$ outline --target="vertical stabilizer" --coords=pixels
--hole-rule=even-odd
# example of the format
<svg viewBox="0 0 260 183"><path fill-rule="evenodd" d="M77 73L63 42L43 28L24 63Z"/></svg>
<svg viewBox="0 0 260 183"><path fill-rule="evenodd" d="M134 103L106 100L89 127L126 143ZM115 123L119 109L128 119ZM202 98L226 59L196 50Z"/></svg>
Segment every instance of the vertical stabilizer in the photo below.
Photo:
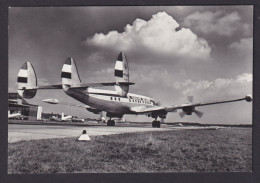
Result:
<svg viewBox="0 0 260 183"><path fill-rule="evenodd" d="M26 61L20 69L18 73L17 84L18 82L18 93L22 98L26 98L30 99L34 97L36 95L37 89L37 80L35 72L33 67L31 63Z"/></svg>
<svg viewBox="0 0 260 183"><path fill-rule="evenodd" d="M81 81L80 79L76 65L76 64L73 59L73 58L69 57L71 58L67 58L65 63L64 64L62 68L61 79L62 77L62 86L65 91L71 86L80 86Z"/></svg>
<svg viewBox="0 0 260 183"><path fill-rule="evenodd" d="M115 74L116 82L115 89L120 96L126 96L129 90L129 86L127 85L120 84L120 82L123 83L129 82L129 70L127 60L125 54L122 52L121 52L118 57L116 61L115 67L115 71L114 76Z"/></svg>

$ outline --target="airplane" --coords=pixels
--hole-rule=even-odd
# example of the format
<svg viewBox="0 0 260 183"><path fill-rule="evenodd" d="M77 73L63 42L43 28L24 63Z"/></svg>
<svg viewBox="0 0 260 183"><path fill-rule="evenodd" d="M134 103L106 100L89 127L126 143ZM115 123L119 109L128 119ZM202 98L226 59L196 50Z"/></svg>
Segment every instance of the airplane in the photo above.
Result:
<svg viewBox="0 0 260 183"><path fill-rule="evenodd" d="M14 119L19 117L22 116L20 111L12 113L11 114L10 110L8 110L8 119Z"/></svg>
<svg viewBox="0 0 260 183"><path fill-rule="evenodd" d="M183 110L180 113L181 118L185 115L192 115L194 112L198 117L202 117L203 113L195 109L200 106L202 106L225 103L241 101L244 100L248 102L252 102L252 95L247 95L244 97L228 100L195 103L191 102L186 104L165 106L161 105L153 99L149 97L128 92L130 85L135 84L129 81L129 72L128 63L125 55L122 51L117 58L115 65L114 75L115 77L115 82L93 83L82 83L74 59L70 57L66 59L61 72L61 84L48 85L44 86L38 86L35 71L31 63L26 61L18 72L18 92L21 97L31 99L34 97L39 89L62 89L69 96L84 104L82 105L74 105L76 106L85 108L89 111L98 114L104 110L106 113L106 117L108 117L107 126L115 126L115 120L112 118L122 118L124 114L141 115L146 115L155 119L152 123L152 127L160 128L161 123L158 119L158 117L164 120L169 112L175 112L178 110ZM116 90L110 90L98 89L95 87L104 87L107 86L114 86ZM46 103L57 104L60 102L50 100Z"/></svg>
<svg viewBox="0 0 260 183"><path fill-rule="evenodd" d="M61 118L54 116L52 116L52 120L53 119L56 121L71 121L72 120L72 116L70 115L65 116L64 113L62 113Z"/></svg>
<svg viewBox="0 0 260 183"><path fill-rule="evenodd" d="M74 122L84 122L85 120L86 119L76 117L72 117L71 121Z"/></svg>

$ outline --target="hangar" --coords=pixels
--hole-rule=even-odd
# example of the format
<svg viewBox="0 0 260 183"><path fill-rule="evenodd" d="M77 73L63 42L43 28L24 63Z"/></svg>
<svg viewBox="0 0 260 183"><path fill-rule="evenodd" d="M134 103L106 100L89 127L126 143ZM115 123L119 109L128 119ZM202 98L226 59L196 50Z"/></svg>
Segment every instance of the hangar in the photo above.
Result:
<svg viewBox="0 0 260 183"><path fill-rule="evenodd" d="M33 120L40 120L42 116L42 106L41 106L30 104L25 100L18 95L18 93L8 93L8 110L9 110L11 114L16 112L20 112L23 117L24 115L24 119Z"/></svg>

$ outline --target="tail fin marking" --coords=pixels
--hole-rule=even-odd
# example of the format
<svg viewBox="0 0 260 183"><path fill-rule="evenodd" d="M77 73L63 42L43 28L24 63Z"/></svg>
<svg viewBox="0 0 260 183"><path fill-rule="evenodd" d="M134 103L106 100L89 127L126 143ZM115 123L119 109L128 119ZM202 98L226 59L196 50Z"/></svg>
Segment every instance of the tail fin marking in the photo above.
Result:
<svg viewBox="0 0 260 183"><path fill-rule="evenodd" d="M37 83L37 79L36 76L35 71L31 63L29 62L25 62L19 71L18 74L17 83L18 81L18 93L21 97L31 99L29 98L33 98L36 94Z"/></svg>
<svg viewBox="0 0 260 183"><path fill-rule="evenodd" d="M115 74L116 82L115 89L119 95L124 96L126 96L129 90L129 85L122 85L119 83L129 83L129 70L127 60L125 54L122 52L121 52L118 57L116 61L115 67L115 71L114 76Z"/></svg>
<svg viewBox="0 0 260 183"><path fill-rule="evenodd" d="M61 79L62 77L62 85L64 90L66 90L71 86L79 86L81 82L78 72L76 64L73 59L74 58L68 58L62 68Z"/></svg>

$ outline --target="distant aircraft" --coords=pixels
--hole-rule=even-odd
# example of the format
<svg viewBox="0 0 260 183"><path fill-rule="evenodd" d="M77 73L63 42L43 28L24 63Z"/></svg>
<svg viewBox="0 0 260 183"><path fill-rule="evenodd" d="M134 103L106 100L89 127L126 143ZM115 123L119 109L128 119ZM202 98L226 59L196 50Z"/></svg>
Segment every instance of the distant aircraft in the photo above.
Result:
<svg viewBox="0 0 260 183"><path fill-rule="evenodd" d="M9 109L8 112L8 119L14 119L19 117L23 115L20 114L22 113L18 111L18 112L11 113Z"/></svg>
<svg viewBox="0 0 260 183"><path fill-rule="evenodd" d="M65 116L64 113L62 113L61 118L60 118L56 116L52 116L51 119L57 121L71 121L72 120L72 116L70 115Z"/></svg>
<svg viewBox="0 0 260 183"><path fill-rule="evenodd" d="M21 97L32 99L35 96L38 89L63 89L66 94L84 104L85 105L76 105L76 106L85 108L89 111L98 114L105 110L107 118L111 118L107 121L107 126L114 126L116 122L112 118L122 118L124 114L142 115L146 115L155 119L152 123L152 127L160 127L160 122L157 118L165 119L168 112L175 112L178 110L183 110L180 113L181 118L185 115L192 115L194 112L198 117L202 117L203 113L195 109L196 107L216 104L240 101L245 100L250 103L252 100L251 94L244 97L235 99L200 103L192 103L177 105L162 106L151 98L145 96L129 93L129 86L135 84L129 81L129 70L127 60L125 55L122 51L118 57L115 64L115 70L114 74L115 78L115 82L97 83L82 83L77 70L76 64L72 58L66 59L64 66L63 64L61 75L62 83L57 85L37 86L37 78L32 64L29 62L24 63L18 74L18 92ZM106 86L114 86L116 90L104 90L93 88L96 87L103 87ZM60 102L51 99L45 100L46 103L57 104Z"/></svg>
<svg viewBox="0 0 260 183"><path fill-rule="evenodd" d="M72 117L71 121L74 122L84 122L85 120L86 119L76 117Z"/></svg>

